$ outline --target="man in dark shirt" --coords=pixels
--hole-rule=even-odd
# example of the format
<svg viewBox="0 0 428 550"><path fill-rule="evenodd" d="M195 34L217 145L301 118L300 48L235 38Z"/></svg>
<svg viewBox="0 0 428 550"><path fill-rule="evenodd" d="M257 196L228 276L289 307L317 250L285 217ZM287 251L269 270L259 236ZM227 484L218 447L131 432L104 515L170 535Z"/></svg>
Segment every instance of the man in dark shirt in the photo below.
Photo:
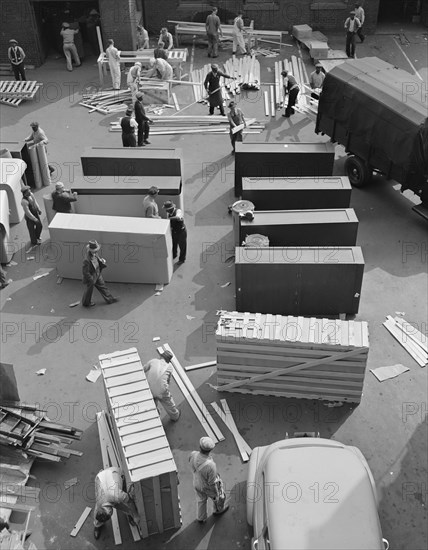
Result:
<svg viewBox="0 0 428 550"><path fill-rule="evenodd" d="M124 147L136 147L137 145L135 134L135 129L139 127L136 121L132 116L132 109L127 109L124 117L120 118L120 122L122 130L122 143Z"/></svg>
<svg viewBox="0 0 428 550"><path fill-rule="evenodd" d="M58 182L55 186L55 190L52 194L53 203L52 207L54 211L62 213L71 213L72 211L71 203L77 201L77 192L72 193L70 190L66 190L62 182Z"/></svg>
<svg viewBox="0 0 428 550"><path fill-rule="evenodd" d="M180 249L179 263L181 264L185 262L187 249L187 231L184 220L182 211L176 207L176 205L171 201L166 201L163 206L167 213L169 221L170 219L173 248L173 259L177 258L178 248Z"/></svg>
<svg viewBox="0 0 428 550"><path fill-rule="evenodd" d="M224 73L220 71L217 64L211 64L211 71L207 75L204 82L204 86L207 91L209 95L209 114L212 115L214 114L214 108L219 107L221 115L226 116L224 111L223 102L222 92L220 82L221 77L227 78L236 80L235 78Z"/></svg>
<svg viewBox="0 0 428 550"><path fill-rule="evenodd" d="M295 114L294 108L300 89L295 78L292 74L285 70L281 74L284 78L284 92L286 96L288 93L288 101L287 106L283 115L284 117L289 118L291 114Z"/></svg>
<svg viewBox="0 0 428 550"><path fill-rule="evenodd" d="M208 57L218 57L218 52L219 36L222 36L221 23L217 13L218 10L217 7L212 7L212 14L208 15L206 22L206 28L208 43Z"/></svg>
<svg viewBox="0 0 428 550"><path fill-rule="evenodd" d="M134 105L135 117L136 121L138 125L138 138L137 142L138 146L142 146L150 144L148 140L150 129L149 125L154 122L146 116L145 110L143 104L143 99L144 95L143 92L138 92L136 95L136 100Z"/></svg>
<svg viewBox="0 0 428 550"><path fill-rule="evenodd" d="M8 57L12 67L16 81L23 80L21 81L26 81L25 69L24 64L24 60L26 56L23 50L15 39L11 39L9 42L10 46L8 50Z"/></svg>
<svg viewBox="0 0 428 550"><path fill-rule="evenodd" d="M245 118L241 110L237 107L235 102L231 101L228 106L230 110L228 115L228 119L230 126L230 136L232 147L232 154L235 154L235 145L236 141L242 142L243 138L243 130L246 126ZM245 126L240 130L233 132L233 129L241 125Z"/></svg>

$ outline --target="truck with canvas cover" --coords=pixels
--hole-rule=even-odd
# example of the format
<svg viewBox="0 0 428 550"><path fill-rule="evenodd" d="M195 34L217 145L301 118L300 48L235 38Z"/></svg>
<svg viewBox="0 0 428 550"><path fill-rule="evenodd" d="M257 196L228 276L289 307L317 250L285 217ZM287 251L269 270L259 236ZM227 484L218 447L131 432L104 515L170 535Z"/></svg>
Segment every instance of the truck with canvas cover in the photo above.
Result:
<svg viewBox="0 0 428 550"><path fill-rule="evenodd" d="M410 74L375 57L346 61L332 69L326 76L320 97L315 132L330 136L332 142L336 142L344 146L348 156L345 165L346 172L352 185L359 187L369 183L374 170L401 184L401 191L409 189L423 201L413 209L428 219L428 96L425 83Z"/></svg>

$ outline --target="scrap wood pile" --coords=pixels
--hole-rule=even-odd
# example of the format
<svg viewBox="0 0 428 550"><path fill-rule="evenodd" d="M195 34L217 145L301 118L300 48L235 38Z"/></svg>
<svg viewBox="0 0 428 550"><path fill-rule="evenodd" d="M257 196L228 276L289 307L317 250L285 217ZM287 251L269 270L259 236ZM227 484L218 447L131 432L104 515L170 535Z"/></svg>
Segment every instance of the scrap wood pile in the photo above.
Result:
<svg viewBox="0 0 428 550"><path fill-rule="evenodd" d="M154 123L151 127L150 132L150 136L157 135L193 134L200 133L207 133L224 134L229 133L229 124L226 117L219 115L195 115L193 116L176 114L178 115L156 115L151 117ZM243 133L259 133L264 129L264 125L259 123L256 119L251 119L247 121L247 127ZM110 123L110 132L121 132L121 127L119 121Z"/></svg>
<svg viewBox="0 0 428 550"><path fill-rule="evenodd" d="M32 100L42 85L36 81L0 81L0 103L6 104L11 106L18 107L23 100Z"/></svg>
<svg viewBox="0 0 428 550"><path fill-rule="evenodd" d="M428 340L427 336L418 330L411 324L402 318L397 316L394 318L391 316L387 316L387 320L383 324L390 333L404 348L421 367L427 366L428 362Z"/></svg>
<svg viewBox="0 0 428 550"><path fill-rule="evenodd" d="M83 101L79 102L80 105L89 109L89 113L96 112L107 115L117 112L125 111L132 102L131 93L129 89L123 89L123 90L99 91L92 93L86 92L88 93L83 94ZM173 106L162 104L145 106L146 112L163 112L163 108L174 108Z"/></svg>
<svg viewBox="0 0 428 550"><path fill-rule="evenodd" d="M66 448L66 446L81 438L82 431L76 428L52 422L48 418L45 412L34 406L20 404L12 406L0 406L0 443L21 449L26 455L54 462L60 462L62 458L68 458L72 455L82 456L82 452Z"/></svg>
<svg viewBox="0 0 428 550"><path fill-rule="evenodd" d="M246 56L239 58L233 57L225 62L224 67L226 73L236 78L236 80L230 80L226 81L226 88L228 88L233 95L240 93L240 88L246 89L259 90L260 88L260 62L253 56Z"/></svg>

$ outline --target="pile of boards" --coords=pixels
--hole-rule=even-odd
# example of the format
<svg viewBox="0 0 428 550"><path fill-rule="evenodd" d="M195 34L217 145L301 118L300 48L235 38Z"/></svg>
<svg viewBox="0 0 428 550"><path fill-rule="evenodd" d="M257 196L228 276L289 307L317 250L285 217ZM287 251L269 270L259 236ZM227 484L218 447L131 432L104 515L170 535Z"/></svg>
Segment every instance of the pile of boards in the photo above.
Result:
<svg viewBox="0 0 428 550"><path fill-rule="evenodd" d="M36 94L42 85L36 81L17 81L0 81L0 103L6 104L17 108L23 100L33 100Z"/></svg>
<svg viewBox="0 0 428 550"><path fill-rule="evenodd" d="M391 316L387 316L387 320L383 324L385 327L392 335L406 350L421 367L427 366L428 362L428 340L426 335L421 332L412 324L397 316L394 318Z"/></svg>
<svg viewBox="0 0 428 550"><path fill-rule="evenodd" d="M100 91L93 93L83 93L83 100L78 104L89 109L89 113L96 112L107 115L119 111L124 111L127 107L128 104L132 103L131 91L127 89L122 90Z"/></svg>
<svg viewBox="0 0 428 550"><path fill-rule="evenodd" d="M82 431L73 427L56 423L49 421L45 412L32 405L15 405L10 407L0 406L0 443L22 449L27 455L53 462L60 462L62 458L68 458L72 455L82 456L82 452L66 448L66 446L81 438Z"/></svg>
<svg viewBox="0 0 428 550"><path fill-rule="evenodd" d="M254 55L237 58L235 56L224 63L225 73L235 78L237 80L226 80L226 87L232 95L240 94L240 88L254 90L259 90L261 81L260 74L260 64Z"/></svg>

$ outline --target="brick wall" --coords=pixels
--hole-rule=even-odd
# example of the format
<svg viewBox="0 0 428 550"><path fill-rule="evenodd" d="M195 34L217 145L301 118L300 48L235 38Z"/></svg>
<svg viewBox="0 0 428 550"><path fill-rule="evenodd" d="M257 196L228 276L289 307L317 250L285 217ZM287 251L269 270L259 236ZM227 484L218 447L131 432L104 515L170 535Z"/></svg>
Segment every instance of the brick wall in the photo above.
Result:
<svg viewBox="0 0 428 550"><path fill-rule="evenodd" d="M103 35L104 47L107 47L107 39L111 38L115 40L115 45L121 50L134 50L136 43L136 24L139 17L136 11L135 0L99 0L99 8Z"/></svg>
<svg viewBox="0 0 428 550"><path fill-rule="evenodd" d="M42 52L40 47L37 27L34 16L34 12L29 0L1 0L0 15L0 62L4 63L8 62L7 52L9 45L9 40L13 38L18 40L19 44L26 53L26 63L38 66L44 61Z"/></svg>

